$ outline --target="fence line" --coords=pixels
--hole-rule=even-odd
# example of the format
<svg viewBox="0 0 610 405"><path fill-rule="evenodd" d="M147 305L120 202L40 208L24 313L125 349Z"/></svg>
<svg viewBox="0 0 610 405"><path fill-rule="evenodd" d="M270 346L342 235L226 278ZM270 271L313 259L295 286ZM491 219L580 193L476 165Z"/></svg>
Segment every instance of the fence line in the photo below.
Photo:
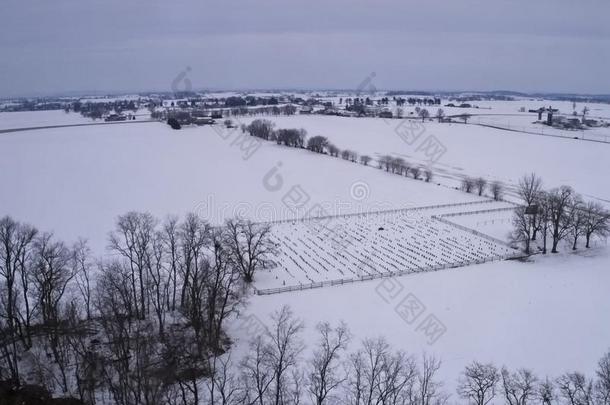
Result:
<svg viewBox="0 0 610 405"><path fill-rule="evenodd" d="M299 291L339 285L350 284L377 279L401 276L415 273L435 271L451 268L456 268L476 264L480 264L488 262L499 261L524 257L523 253L515 253L507 255L495 255L484 259L472 260L426 267L421 267L414 269L408 269L400 271L381 273L371 275L342 279L337 279L298 285L266 289L255 289L255 294L260 295L270 295L288 292Z"/></svg>
<svg viewBox="0 0 610 405"><path fill-rule="evenodd" d="M499 208L483 210L473 211L466 211L453 213L441 214L436 217L441 217L445 218L448 217L460 216L469 215L475 215L485 213L490 213L506 211L512 211L516 209L518 207L507 207L503 208Z"/></svg>
<svg viewBox="0 0 610 405"><path fill-rule="evenodd" d="M432 216L432 220L433 219L437 220L446 224L457 228L463 231L473 234L477 236L495 243L504 246L514 249L510 244L504 241L464 226L450 221L438 216Z"/></svg>
<svg viewBox="0 0 610 405"><path fill-rule="evenodd" d="M420 272L435 271L450 268L454 268L483 263L491 261L513 259L525 256L520 252L515 253L506 255L495 255L482 259L458 262L426 267L419 267L415 269L408 269L396 272L388 272L351 278L337 279L298 285L266 289L255 289L255 294L260 295L269 295L295 291L299 291L338 285L348 284L382 278L398 276ZM442 217L446 217L514 210L516 207L505 207L492 209L472 211L466 211L436 215L432 215L431 218L494 243L514 249L511 245L504 241L485 234L475 230L450 221ZM362 216L373 214L391 213L400 212L455 207L497 202L494 200L488 200L484 201L479 201L449 204L441 204L419 207L405 208L390 210L373 211L366 213L360 213L296 219L274 221L266 223L280 223L296 221L315 220L328 218Z"/></svg>
<svg viewBox="0 0 610 405"><path fill-rule="evenodd" d="M440 204L416 207L400 208L384 210L376 210L364 212L341 214L295 218L256 222L259 224L267 224L271 225L292 222L302 222L338 218L361 217L365 217L369 215L386 214L434 209L466 206L499 202L492 199L488 199L483 201L473 201L460 203Z"/></svg>
<svg viewBox="0 0 610 405"><path fill-rule="evenodd" d="M577 133L581 133L582 136L578 136L562 135L560 134L541 131L540 132L532 129L528 130L521 126L517 125L513 128L504 126L497 124L493 124L477 122L472 124L475 125L502 130L506 131L529 134L559 138L568 139L573 139L606 144L610 143L606 135L604 140L598 139L584 138L585 134L580 132L582 131L577 129Z"/></svg>

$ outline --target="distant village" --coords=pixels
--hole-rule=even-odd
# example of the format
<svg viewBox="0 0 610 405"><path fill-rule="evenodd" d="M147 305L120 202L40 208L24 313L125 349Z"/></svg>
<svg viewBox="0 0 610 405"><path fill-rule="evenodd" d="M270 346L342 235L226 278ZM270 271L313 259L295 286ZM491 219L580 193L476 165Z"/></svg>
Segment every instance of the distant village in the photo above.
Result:
<svg viewBox="0 0 610 405"><path fill-rule="evenodd" d="M397 92L380 93L378 97L357 95L340 97L331 93L313 93L227 95L220 97L199 93L188 92L179 94L173 93L150 94L133 96L72 98L68 97L21 99L0 102L0 112L58 110L77 113L94 120L114 122L150 119L164 121L171 119L181 125L211 125L232 116L314 114L347 117L407 118L436 119L440 122L468 121L472 113L468 112L446 115L442 107L467 110L478 109L476 102L486 100L504 100L515 101L512 97L500 94L471 95L444 95L446 103L437 95L427 94L420 96L404 96ZM587 117L588 111L586 106L582 111L576 111L576 103L571 114L561 113L550 106L526 110L522 107L519 112L537 114L539 124L567 130L580 130L596 127L609 126L607 122Z"/></svg>

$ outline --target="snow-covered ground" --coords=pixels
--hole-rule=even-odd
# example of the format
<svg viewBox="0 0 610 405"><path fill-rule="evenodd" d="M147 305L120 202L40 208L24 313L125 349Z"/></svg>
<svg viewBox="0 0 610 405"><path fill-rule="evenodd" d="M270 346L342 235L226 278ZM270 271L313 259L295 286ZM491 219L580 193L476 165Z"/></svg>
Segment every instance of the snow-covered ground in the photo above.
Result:
<svg viewBox="0 0 610 405"><path fill-rule="evenodd" d="M324 135L341 149L350 149L362 154L368 154L374 158L388 154L401 157L410 162L425 165L431 160L426 151L444 151L432 165L436 176L435 181L452 186L458 186L461 176L482 176L490 180L498 180L513 186L524 173L534 171L544 179L545 187L554 187L564 184L570 185L587 197L594 198L606 203L610 202L610 178L603 174L610 172L610 160L606 158L610 152L610 144L588 142L574 139L550 137L505 131L473 125L428 122L414 126L397 119L387 120L376 118L353 118L312 115L299 115L288 117L263 117L275 122L277 128L305 128L310 135ZM441 146L437 149L427 149L431 135ZM253 118L240 120L248 124Z"/></svg>
<svg viewBox="0 0 610 405"><path fill-rule="evenodd" d="M26 128L44 126L64 125L90 123L94 122L92 119L84 117L80 114L76 113L67 113L62 110L50 110L48 111L34 111L12 112L0 112L0 130L18 128Z"/></svg>
<svg viewBox="0 0 610 405"><path fill-rule="evenodd" d="M502 244L433 218L443 212L475 210L483 208L490 209L514 208L510 203L481 201L466 205L438 208L414 208L405 210L284 222L272 226L273 241L278 247L279 254L274 259L276 266L260 273L257 278L257 289L270 292L322 286L329 284L351 282L391 275L421 272L485 261L518 254L518 252Z"/></svg>
<svg viewBox="0 0 610 405"><path fill-rule="evenodd" d="M488 199L454 190L460 175L483 176L513 184L526 172L535 171L544 179L546 188L567 183L587 197L610 202L609 158L610 145L502 131L471 125L426 123L423 136L409 145L396 130L397 120L311 116L289 117L268 117L280 127L304 127L310 135L325 135L340 147L375 156L386 154L401 156L413 163L427 160L417 146L429 135L434 135L447 150L433 166L436 176L432 183L409 179L370 167L266 142L253 152L244 146L239 131L227 134L216 127L186 128L177 132L160 123L53 129L0 135L0 215L8 214L72 243L78 236L89 238L95 254L102 255L116 216L131 210L148 211L159 217L194 211L215 224L238 213L258 221L294 218L293 204L323 214L333 215L466 202L487 203ZM246 310L265 322L269 313L288 303L306 322L305 336L312 338L316 322L346 320L354 334L354 347L363 337L385 335L393 346L417 355L425 350L443 358L442 377L447 383L446 391L455 395L455 378L467 363L475 359L513 367L528 366L541 375L556 376L564 371L579 370L591 375L598 359L610 347L610 325L606 319L610 309L610 249L599 241L594 249L572 254L537 256L527 262L503 261L276 295L251 296ZM450 221L502 239L509 228L507 211L493 213L445 217ZM9 120L0 112L0 128L63 124L72 114L49 117L45 111ZM245 350L250 335L237 318L232 327L236 356ZM403 300L415 297L426 309L415 320L406 316ZM383 228L399 227L387 247L409 236L404 224L395 220L384 222ZM433 315L445 332L431 337L420 324ZM282 281L261 273L260 285ZM286 222L278 232L290 233L291 222ZM398 246L386 255L405 253ZM368 228L368 232L379 232L379 226ZM447 208L434 214L451 213ZM308 231L299 228L304 239Z"/></svg>
<svg viewBox="0 0 610 405"><path fill-rule="evenodd" d="M475 229L485 234L501 240L510 241L509 235L513 229L512 221L513 215L513 210L500 210L495 211L446 217L447 220L472 229Z"/></svg>
<svg viewBox="0 0 610 405"><path fill-rule="evenodd" d="M153 122L137 125L121 125L63 128L0 135L0 181L9 192L0 193L0 212L31 223L44 230L53 231L61 238L71 242L80 236L88 238L96 253L104 252L107 234L113 227L116 217L131 210L148 211L160 218L170 214L181 215L195 211L215 225L238 214L259 221L301 217L310 209L316 211L316 215L356 213L376 210L481 200L481 198L438 185L389 174L380 170L309 152L279 146L272 142L264 142L253 152L240 149L239 130L225 140L211 127L186 128L177 132L162 123ZM293 207L298 203L302 209L294 212Z"/></svg>
<svg viewBox="0 0 610 405"><path fill-rule="evenodd" d="M597 361L610 347L610 326L606 319L610 309L608 289L610 282L610 250L603 245L582 254L562 254L550 257L537 256L529 262L505 261L345 285L283 294L251 297L246 313L255 314L262 323L269 322L268 314L287 304L292 307L296 315L304 320L306 325L304 336L309 342L315 339L315 325L322 320L337 324L343 319L354 333L353 350L363 338L385 336L392 345L417 356L423 351L442 357L441 379L447 383L445 388L455 402L456 379L465 366L473 360L491 362L511 368L528 367L541 376L555 377L564 372L577 370L593 377ZM233 324L233 335L239 337L236 354L244 351L251 336L244 329L242 317ZM426 308L417 318L408 313L407 305L414 297ZM427 335L424 320L430 320L432 315L440 322L437 334Z"/></svg>

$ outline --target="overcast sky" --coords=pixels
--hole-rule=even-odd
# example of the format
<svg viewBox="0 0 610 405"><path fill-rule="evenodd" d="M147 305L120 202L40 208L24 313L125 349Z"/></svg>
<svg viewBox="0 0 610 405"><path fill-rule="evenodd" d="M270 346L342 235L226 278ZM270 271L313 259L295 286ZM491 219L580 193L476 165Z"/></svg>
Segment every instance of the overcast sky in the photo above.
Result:
<svg viewBox="0 0 610 405"><path fill-rule="evenodd" d="M498 90L597 93L610 93L610 1L606 0L371 0L367 1L349 0L226 0L218 1L86 0L2 0L0 7L0 97L73 92L115 92L149 90L171 90L172 81L189 66L188 77L194 88L330 88L355 89L374 71L374 86L385 89L458 90Z"/></svg>

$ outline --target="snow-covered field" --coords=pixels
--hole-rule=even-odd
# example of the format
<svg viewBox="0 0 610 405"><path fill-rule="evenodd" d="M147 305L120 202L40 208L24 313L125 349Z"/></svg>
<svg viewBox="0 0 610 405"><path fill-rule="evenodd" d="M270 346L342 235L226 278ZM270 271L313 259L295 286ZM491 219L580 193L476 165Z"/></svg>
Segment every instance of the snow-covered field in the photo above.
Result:
<svg viewBox="0 0 610 405"><path fill-rule="evenodd" d="M247 312L255 314L264 323L269 322L268 314L285 304L289 304L306 325L305 340L315 339L314 325L323 320L336 324L342 320L348 323L355 337L351 347L355 349L363 338L385 336L392 345L417 356L423 351L442 357L441 379L446 382L445 390L452 395L450 403L456 403L456 377L471 360L505 365L510 368L529 367L539 375L554 377L564 372L578 370L592 377L598 360L610 348L610 327L606 318L610 310L610 300L608 292L610 252L607 247L601 247L583 254L565 254L549 257L536 256L531 262L505 261L353 284L282 294L252 297ZM404 318L406 299L413 296L426 307L418 319ZM444 326L444 332L429 337L419 325L431 314ZM245 350L249 336L241 329L243 322L239 319L234 325L234 335L242 337L238 343L239 350ZM436 337L434 344L427 343Z"/></svg>
<svg viewBox="0 0 610 405"><path fill-rule="evenodd" d="M340 147L375 156L390 154L424 164L427 157L417 148L428 135L434 135L447 150L433 166L436 176L432 183L408 179L378 169L265 142L250 155L251 149L244 150L238 131L223 138L212 127L186 128L177 132L160 123L65 128L0 135L0 215L8 214L70 242L80 236L88 238L95 253L103 255L108 231L112 229L116 216L131 210L148 211L158 217L194 211L214 224L238 214L260 221L294 218L309 212L332 215L470 202L502 208L489 200L455 190L460 175L483 176L513 185L523 173L535 171L544 179L546 188L567 183L589 198L610 202L610 145L502 131L472 125L427 123L420 139L408 145L396 130L397 120L312 116L268 117L280 127L304 127L310 135L325 135ZM604 243L582 253L538 256L527 262L505 261L281 294L251 296L246 310L267 323L269 313L288 303L306 323L305 336L312 338L317 321L347 321L355 337L353 347L364 337L386 336L391 344L418 356L423 350L442 357L441 377L447 382L446 391L455 395L455 377L471 360L490 361L512 367L528 366L541 375L556 376L565 371L579 370L592 375L596 362L610 346L610 293L610 250ZM380 217L368 215L361 220L338 220L346 231L357 233L367 244L356 249L380 257L377 264L390 260L397 267L409 262L408 243L423 250L410 259L418 261L442 250L442 241L431 234L449 229L445 241L468 245L468 249L448 251L448 262L460 261L459 254L472 254L483 239L458 239L467 236L419 214L411 213L403 218L395 213ZM276 238L302 239L299 263L330 260L331 242L319 240L303 222L276 224ZM510 228L508 211L445 218L503 240ZM357 258L336 258L328 275L289 277L284 273L259 275L258 289L331 279ZM0 113L0 127L58 125L81 116L61 112L53 117L42 112L20 117ZM400 305L407 296L415 297L426 307L420 318L407 323ZM419 324L432 315L442 324L444 332L433 343ZM237 354L245 350L249 336L237 319L232 326ZM481 250L484 258L502 253L503 244ZM434 212L435 216L453 212L445 208ZM294 203L303 209L295 213Z"/></svg>
<svg viewBox="0 0 610 405"><path fill-rule="evenodd" d="M482 201L466 205L439 208L416 208L397 211L284 222L273 226L273 241L280 248L276 260L277 266L259 274L256 283L258 289L270 292L338 283L350 282L390 275L415 273L485 261L518 254L518 252L500 243L466 231L436 219L432 216L448 211L464 211L484 208L513 206L507 203Z"/></svg>
<svg viewBox="0 0 610 405"><path fill-rule="evenodd" d="M414 129L399 119L387 120L375 118L350 118L330 116L298 116L289 117L265 117L276 123L277 128L305 128L310 135L322 135L327 137L341 149L350 149L362 154L367 154L375 158L387 154L402 157L412 163L427 164L429 158L426 154L426 141L430 135L440 142L444 152L433 165L436 176L435 181L452 186L458 186L461 175L482 176L490 180L499 180L507 184L515 184L518 178L527 172L534 170L544 179L546 187L554 187L563 184L571 185L582 194L606 203L610 201L610 178L602 174L610 172L610 161L606 158L610 150L610 144L589 142L572 139L541 136L500 130L473 125L427 122L421 127L421 123ZM241 121L249 123L252 117Z"/></svg>
<svg viewBox="0 0 610 405"><path fill-rule="evenodd" d="M148 211L160 218L170 214L181 215L195 211L215 225L239 214L258 221L298 218L313 210L315 215L352 213L438 204L482 200L478 197L433 184L388 174L380 170L308 152L279 146L272 142L265 142L247 159L237 140L238 132L225 141L210 127L188 128L177 132L162 123L152 122L138 125L121 125L63 128L0 135L0 181L10 192L0 193L0 211L45 230L53 231L61 238L71 242L81 235L89 239L95 252L102 253L106 245L107 234L113 228L116 217L131 210ZM303 208L295 211L293 207L297 203Z"/></svg>
<svg viewBox="0 0 610 405"><path fill-rule="evenodd" d="M48 111L33 111L13 112L0 112L0 130L18 128L25 128L44 126L64 125L90 123L94 122L93 120L76 113L67 113L62 110L50 110Z"/></svg>
<svg viewBox="0 0 610 405"><path fill-rule="evenodd" d="M513 214L513 210L506 210L500 209L496 211L469 214L446 217L447 220L472 229L475 229L485 234L501 240L509 241L509 236L513 228L512 222Z"/></svg>

